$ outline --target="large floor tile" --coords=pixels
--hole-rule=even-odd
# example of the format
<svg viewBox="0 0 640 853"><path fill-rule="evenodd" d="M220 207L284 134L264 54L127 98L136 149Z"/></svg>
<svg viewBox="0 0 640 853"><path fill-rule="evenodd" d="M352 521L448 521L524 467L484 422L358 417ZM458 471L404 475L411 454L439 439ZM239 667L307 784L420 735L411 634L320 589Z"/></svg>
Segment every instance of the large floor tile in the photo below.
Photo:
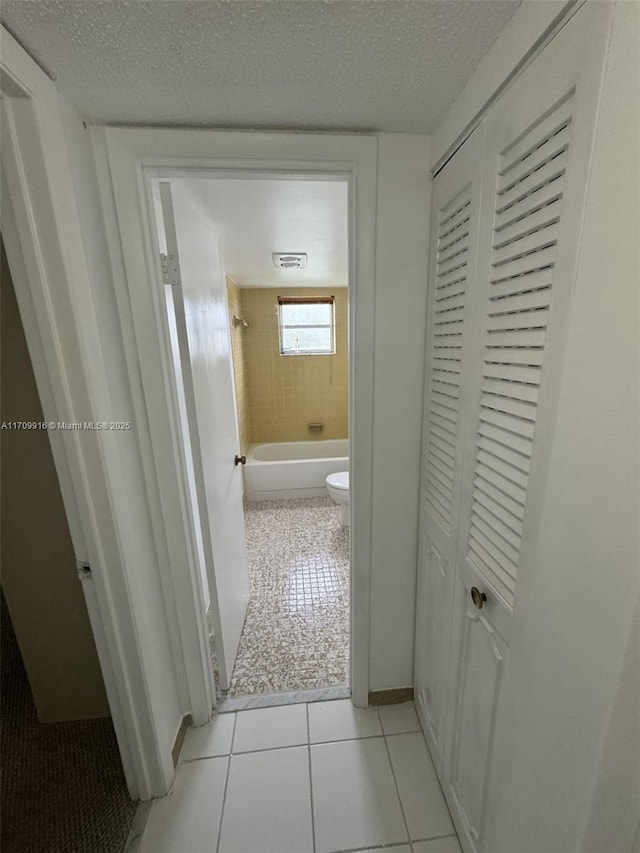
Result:
<svg viewBox="0 0 640 853"><path fill-rule="evenodd" d="M423 735L419 733L411 733L390 736L386 739L411 839L416 839L447 835L455 832L449 814Z"/></svg>
<svg viewBox="0 0 640 853"><path fill-rule="evenodd" d="M381 735L382 731L377 708L359 709L355 708L350 699L313 703L309 704L309 722L310 742L315 743L362 738Z"/></svg>
<svg viewBox="0 0 640 853"><path fill-rule="evenodd" d="M382 726L385 735L421 731L420 726L413 702L407 702L403 703L383 706L378 707Z"/></svg>
<svg viewBox="0 0 640 853"><path fill-rule="evenodd" d="M219 853L311 853L313 849L308 754L308 747L292 748L232 755L222 825Z"/></svg>
<svg viewBox="0 0 640 853"><path fill-rule="evenodd" d="M451 836L444 838L440 838L414 843L413 848L413 853L462 853L458 840L456 836Z"/></svg>
<svg viewBox="0 0 640 853"><path fill-rule="evenodd" d="M181 764L178 768L173 788L167 796L152 803L148 822L143 835L139 853L215 853L219 831L228 761L226 757Z"/></svg>
<svg viewBox="0 0 640 853"><path fill-rule="evenodd" d="M235 714L220 714L213 717L208 725L189 729L180 755L180 761L186 761L207 757L226 755L230 753L235 719Z"/></svg>
<svg viewBox="0 0 640 853"><path fill-rule="evenodd" d="M306 745L308 741L306 704L294 704L238 712L233 748L234 753L263 750L279 747Z"/></svg>
<svg viewBox="0 0 640 853"><path fill-rule="evenodd" d="M350 850L407 841L407 834L384 741L381 737L368 739L316 745L311 748L313 802L317 853Z"/></svg>

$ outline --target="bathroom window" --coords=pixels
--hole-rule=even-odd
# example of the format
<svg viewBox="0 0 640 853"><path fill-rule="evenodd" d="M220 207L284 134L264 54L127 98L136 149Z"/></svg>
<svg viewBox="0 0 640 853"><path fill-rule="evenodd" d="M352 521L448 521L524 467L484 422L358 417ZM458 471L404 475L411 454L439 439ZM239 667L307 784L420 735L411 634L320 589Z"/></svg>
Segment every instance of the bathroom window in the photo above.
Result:
<svg viewBox="0 0 640 853"><path fill-rule="evenodd" d="M335 354L335 296L326 297L278 297L280 336L280 355L306 355Z"/></svg>

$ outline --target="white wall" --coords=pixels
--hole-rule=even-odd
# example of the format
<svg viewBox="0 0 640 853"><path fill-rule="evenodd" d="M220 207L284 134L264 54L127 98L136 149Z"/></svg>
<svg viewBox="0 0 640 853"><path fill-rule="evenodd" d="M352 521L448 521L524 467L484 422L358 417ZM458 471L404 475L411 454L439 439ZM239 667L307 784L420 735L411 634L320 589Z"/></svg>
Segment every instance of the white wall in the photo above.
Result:
<svg viewBox="0 0 640 853"><path fill-rule="evenodd" d="M590 838L598 837L599 851L629 853L638 801L632 801L622 782L638 773L629 766L612 773L611 762L620 754L607 740L614 704L627 670L623 668L639 586L638 502L638 465L640 457L638 322L640 265L636 230L640 215L640 175L638 32L639 7L633 3L617 3L595 141L574 304L534 574L544 582L544 597L521 608L514 637L521 665L508 681L512 688L504 703L513 722L510 739L498 745L498 809L490 818L495 840L492 850L532 853L580 850L592 802L595 814L603 808L601 787L593 798L596 783L609 778L613 787L604 793L606 805L617 814L617 829L607 836L606 827L590 828ZM637 731L634 706L623 697L615 704L616 724L626 731ZM624 761L636 761L635 744L629 743ZM518 592L526 597L527 581L524 576Z"/></svg>
<svg viewBox="0 0 640 853"><path fill-rule="evenodd" d="M432 180L429 171L429 138L421 135L379 134L378 139L377 234L376 263L374 385L370 671L370 691L413 685L413 664L421 443L430 201Z"/></svg>

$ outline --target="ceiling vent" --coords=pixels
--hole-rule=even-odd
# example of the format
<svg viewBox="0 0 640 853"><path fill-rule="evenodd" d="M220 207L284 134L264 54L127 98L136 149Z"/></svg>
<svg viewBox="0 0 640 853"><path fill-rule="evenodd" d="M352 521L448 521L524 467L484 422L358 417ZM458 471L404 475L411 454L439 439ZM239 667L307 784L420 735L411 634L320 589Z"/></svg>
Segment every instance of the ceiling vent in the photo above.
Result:
<svg viewBox="0 0 640 853"><path fill-rule="evenodd" d="M306 267L307 263L307 253L272 253L272 258L274 266L279 269L301 269Z"/></svg>

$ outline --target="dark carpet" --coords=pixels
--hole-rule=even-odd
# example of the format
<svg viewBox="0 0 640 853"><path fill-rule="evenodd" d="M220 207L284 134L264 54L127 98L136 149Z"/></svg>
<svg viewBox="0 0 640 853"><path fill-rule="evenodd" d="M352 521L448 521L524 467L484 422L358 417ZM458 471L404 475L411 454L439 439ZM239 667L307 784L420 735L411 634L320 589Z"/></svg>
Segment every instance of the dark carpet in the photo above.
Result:
<svg viewBox="0 0 640 853"><path fill-rule="evenodd" d="M128 795L113 727L110 719L44 724L39 723L25 670L3 598L0 624L1 646L1 765L2 769L0 850L4 853L121 853L137 807Z"/></svg>

